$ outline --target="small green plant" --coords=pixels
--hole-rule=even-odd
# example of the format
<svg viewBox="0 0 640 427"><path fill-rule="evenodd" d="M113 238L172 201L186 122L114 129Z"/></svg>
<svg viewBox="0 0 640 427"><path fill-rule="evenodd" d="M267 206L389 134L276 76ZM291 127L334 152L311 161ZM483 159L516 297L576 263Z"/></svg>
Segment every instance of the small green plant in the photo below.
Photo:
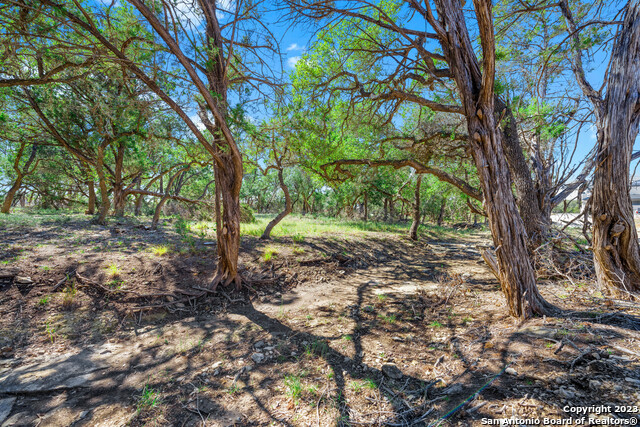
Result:
<svg viewBox="0 0 640 427"><path fill-rule="evenodd" d="M293 253L297 255L300 255L305 253L305 249L300 247L294 247L293 249Z"/></svg>
<svg viewBox="0 0 640 427"><path fill-rule="evenodd" d="M353 391L353 392L358 393L366 386L364 385L366 384L355 381L351 381L350 386Z"/></svg>
<svg viewBox="0 0 640 427"><path fill-rule="evenodd" d="M305 239L303 235L298 233L297 233L292 236L293 243L303 243Z"/></svg>
<svg viewBox="0 0 640 427"><path fill-rule="evenodd" d="M309 314L307 316L306 314L306 319L308 320L312 320L313 318L313 316Z"/></svg>
<svg viewBox="0 0 640 427"><path fill-rule="evenodd" d="M433 321L429 326L433 328L441 328L442 326L442 324L441 323L437 321Z"/></svg>
<svg viewBox="0 0 640 427"><path fill-rule="evenodd" d="M227 393L231 395L238 393L240 391L240 387L238 385L234 384L228 389L227 388Z"/></svg>
<svg viewBox="0 0 640 427"><path fill-rule="evenodd" d="M112 277L118 277L120 274L120 270L117 264L113 263L114 264L110 264L107 268L108 274Z"/></svg>
<svg viewBox="0 0 640 427"><path fill-rule="evenodd" d="M290 397L295 401L299 398L302 392L302 387L301 382L299 377L295 375L286 375L284 379L284 383L286 388L286 394Z"/></svg>
<svg viewBox="0 0 640 427"><path fill-rule="evenodd" d="M550 342L548 342L544 345L548 348L552 348L554 345L554 343Z"/></svg>
<svg viewBox="0 0 640 427"><path fill-rule="evenodd" d="M39 267L44 271L50 271L51 268L48 266L44 265Z"/></svg>
<svg viewBox="0 0 640 427"><path fill-rule="evenodd" d="M328 353L330 349L328 343L322 340L315 339L312 343L306 346L305 351L306 355L309 356L315 355L324 357Z"/></svg>
<svg viewBox="0 0 640 427"><path fill-rule="evenodd" d="M45 324L45 332L47 335L51 343L54 343L56 338L56 332L57 332L55 328L51 323L50 321L46 321Z"/></svg>
<svg viewBox="0 0 640 427"><path fill-rule="evenodd" d="M48 303L50 299L50 297L49 295L45 295L38 301L37 305L42 306L46 306Z"/></svg>
<svg viewBox="0 0 640 427"><path fill-rule="evenodd" d="M159 393L153 387L148 384L145 384L140 397L137 404L137 409L138 413L143 411L157 406L160 404L161 400Z"/></svg>
<svg viewBox="0 0 640 427"><path fill-rule="evenodd" d="M397 319L396 316L397 315L385 315L379 314L378 318L379 317L386 322L390 324L391 324L395 323Z"/></svg>
<svg viewBox="0 0 640 427"><path fill-rule="evenodd" d="M167 245L159 245L151 247L151 250L154 255L159 256L165 255L168 251L169 249Z"/></svg>
<svg viewBox="0 0 640 427"><path fill-rule="evenodd" d="M107 283L110 289L119 290L121 290L123 287L125 282L122 280L118 279L114 279Z"/></svg>
<svg viewBox="0 0 640 427"><path fill-rule="evenodd" d="M67 309L71 308L74 304L74 301L77 291L73 283L67 286L66 286L63 292L63 297L62 304L63 308Z"/></svg>
<svg viewBox="0 0 640 427"><path fill-rule="evenodd" d="M277 253L276 249L272 247L266 247L263 255L263 259L265 262L269 262Z"/></svg>
<svg viewBox="0 0 640 427"><path fill-rule="evenodd" d="M380 302L383 302L388 298L387 295L383 294L378 294L377 297Z"/></svg>
<svg viewBox="0 0 640 427"><path fill-rule="evenodd" d="M183 238L187 236L191 231L191 225L187 221L182 218L179 218L176 223L175 225L175 229L178 234Z"/></svg>
<svg viewBox="0 0 640 427"><path fill-rule="evenodd" d="M312 385L308 387L307 388L306 390L308 394L314 397L317 396L318 392L318 390L317 386L313 385Z"/></svg>
<svg viewBox="0 0 640 427"><path fill-rule="evenodd" d="M346 341L352 341L353 337L350 335L343 335L342 339Z"/></svg>

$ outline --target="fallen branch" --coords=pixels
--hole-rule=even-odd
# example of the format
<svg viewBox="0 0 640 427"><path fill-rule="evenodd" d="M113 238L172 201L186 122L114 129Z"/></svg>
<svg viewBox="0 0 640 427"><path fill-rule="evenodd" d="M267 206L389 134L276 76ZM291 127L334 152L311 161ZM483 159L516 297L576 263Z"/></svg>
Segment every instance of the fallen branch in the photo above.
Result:
<svg viewBox="0 0 640 427"><path fill-rule="evenodd" d="M500 280L499 269L497 259L495 258L495 254L489 249L485 249L482 253L482 257L485 262L488 266L494 275L498 280Z"/></svg>

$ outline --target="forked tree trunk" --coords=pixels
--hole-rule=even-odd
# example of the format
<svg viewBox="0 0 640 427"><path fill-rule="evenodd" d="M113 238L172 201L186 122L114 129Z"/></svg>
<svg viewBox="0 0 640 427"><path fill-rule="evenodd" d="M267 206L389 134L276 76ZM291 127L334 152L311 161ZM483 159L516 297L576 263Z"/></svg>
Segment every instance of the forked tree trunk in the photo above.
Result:
<svg viewBox="0 0 640 427"><path fill-rule="evenodd" d="M640 293L640 253L630 194L630 162L634 143L637 136L640 117L640 0L630 0L627 5L625 20L617 36L612 53L611 67L608 74L607 90L603 105L602 117L598 124L598 154L594 178L592 198L593 230L593 248L596 274L599 285L620 297Z"/></svg>
<svg viewBox="0 0 640 427"><path fill-rule="evenodd" d="M413 241L418 239L418 230L420 222L421 213L420 208L420 191L422 179L422 175L418 174L416 184L414 199L413 212L413 220L410 229L410 237Z"/></svg>
<svg viewBox="0 0 640 427"><path fill-rule="evenodd" d="M260 239L265 240L270 239L270 235L273 228L288 215L292 212L292 208L293 208L289 190L284 180L282 166L278 170L278 178L280 187L283 191L285 199L285 209L272 220L269 222L261 236Z"/></svg>
<svg viewBox="0 0 640 427"><path fill-rule="evenodd" d="M530 318L534 313L547 314L551 307L543 298L537 289L534 270L529 255L525 228L516 206L511 187L511 180L503 149L501 134L494 117L495 43L492 18L492 2L488 0L474 0L475 9L484 58L482 73L471 42L459 0L436 0L439 21L446 32L441 34L443 50L459 92L467 121L471 150L484 196L484 205L496 250L499 280L511 315L520 318Z"/></svg>

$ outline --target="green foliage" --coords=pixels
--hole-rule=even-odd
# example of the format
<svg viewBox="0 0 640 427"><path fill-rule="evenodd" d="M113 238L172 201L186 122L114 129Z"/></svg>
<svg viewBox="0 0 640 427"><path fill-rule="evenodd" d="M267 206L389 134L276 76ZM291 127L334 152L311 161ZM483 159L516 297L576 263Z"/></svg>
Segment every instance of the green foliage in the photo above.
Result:
<svg viewBox="0 0 640 427"><path fill-rule="evenodd" d="M246 204L241 204L240 207L240 222L243 223L247 224L254 223L257 221L256 220L254 212L252 208Z"/></svg>
<svg viewBox="0 0 640 427"><path fill-rule="evenodd" d="M293 375L286 375L284 379L284 384L286 389L286 393L292 400L297 401L301 395L303 390L301 382L299 376Z"/></svg>
<svg viewBox="0 0 640 427"><path fill-rule="evenodd" d="M160 393L156 390L149 384L145 384L136 406L138 413L139 413L157 406L161 403L161 398Z"/></svg>

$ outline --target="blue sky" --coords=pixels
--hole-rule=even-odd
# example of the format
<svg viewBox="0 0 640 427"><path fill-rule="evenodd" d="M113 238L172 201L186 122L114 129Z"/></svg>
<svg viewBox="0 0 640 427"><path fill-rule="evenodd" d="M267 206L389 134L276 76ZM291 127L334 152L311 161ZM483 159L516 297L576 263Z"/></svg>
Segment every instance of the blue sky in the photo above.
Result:
<svg viewBox="0 0 640 427"><path fill-rule="evenodd" d="M274 58L272 66L286 74L292 72L296 64L312 44L315 34L318 29L309 24L301 25L293 25L283 17L283 11L274 9L265 11L262 17L262 21L267 24L268 29L278 41L282 57ZM588 78L596 89L602 85L605 69L608 62L608 52L597 52L592 57L590 63L586 64L588 68ZM583 159L591 150L596 142L596 133L593 126L584 126L580 135L575 157L576 161ZM183 18L198 22L198 16L192 12L192 0L177 0L178 7L184 14ZM236 7L233 0L224 0L219 3L220 7L232 10ZM404 25L423 29L425 26L424 22L414 19ZM231 15L220 11L218 15L221 22L227 21ZM104 5L111 4L111 0L96 0ZM256 119L260 119L263 114L258 111L253 113ZM636 140L636 150L640 150L640 143ZM118 0L113 4L118 5ZM475 30L470 27L471 32Z"/></svg>

